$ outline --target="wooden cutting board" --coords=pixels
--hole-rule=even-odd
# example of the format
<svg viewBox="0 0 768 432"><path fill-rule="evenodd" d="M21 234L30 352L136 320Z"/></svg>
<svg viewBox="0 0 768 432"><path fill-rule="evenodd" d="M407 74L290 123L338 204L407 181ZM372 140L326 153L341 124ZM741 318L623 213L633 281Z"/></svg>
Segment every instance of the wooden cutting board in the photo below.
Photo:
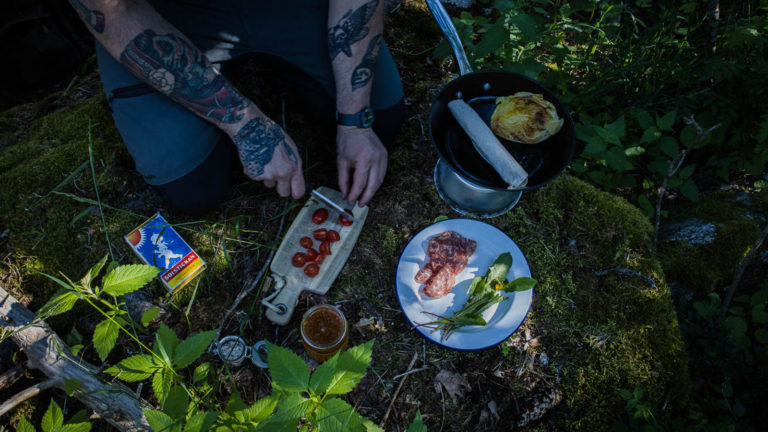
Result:
<svg viewBox="0 0 768 432"><path fill-rule="evenodd" d="M351 207L342 201L340 192L326 187L318 187L317 191L345 208L350 208L358 221L349 226L344 226L339 223L339 214L311 195L302 209L296 217L286 233L270 266L272 282L278 291L261 301L267 306L266 317L277 325L286 325L290 320L301 292L305 290L322 295L327 293L347 260L359 236L368 213L368 207ZM313 238L312 232L320 228L338 231L341 239L330 244L331 252L320 266L318 274L313 278L304 274L303 268L293 266L292 259L295 253L307 251L299 242L304 235L313 239L313 248L319 251L320 242ZM329 214L328 219L319 225L312 222L312 215L318 208L326 208Z"/></svg>

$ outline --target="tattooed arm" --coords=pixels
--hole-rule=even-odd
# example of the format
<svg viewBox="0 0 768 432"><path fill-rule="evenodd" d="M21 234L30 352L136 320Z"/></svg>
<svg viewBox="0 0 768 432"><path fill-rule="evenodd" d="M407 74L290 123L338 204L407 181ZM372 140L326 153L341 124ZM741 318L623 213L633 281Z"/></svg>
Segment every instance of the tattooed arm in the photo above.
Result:
<svg viewBox="0 0 768 432"><path fill-rule="evenodd" d="M338 112L348 114L356 113L369 106L373 75L382 40L385 0L331 0L329 4L329 15L328 44L336 86L336 107ZM359 198L361 206L367 204L383 182L387 166L387 151L372 129L338 126L337 131L337 158L339 187L345 200L353 202Z"/></svg>
<svg viewBox="0 0 768 432"><path fill-rule="evenodd" d="M69 0L96 39L133 74L202 118L214 124L231 137L237 148L246 175L255 180L262 181L268 187L275 187L280 195L298 197L303 195L305 186L298 151L290 137L232 85L185 36L163 18L143 0Z"/></svg>

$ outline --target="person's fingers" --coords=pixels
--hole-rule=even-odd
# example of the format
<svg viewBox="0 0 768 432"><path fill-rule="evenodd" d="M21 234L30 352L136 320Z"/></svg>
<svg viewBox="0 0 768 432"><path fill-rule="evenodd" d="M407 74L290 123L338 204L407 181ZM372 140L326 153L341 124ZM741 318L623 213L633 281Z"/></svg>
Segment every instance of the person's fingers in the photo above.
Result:
<svg viewBox="0 0 768 432"><path fill-rule="evenodd" d="M297 199L303 196L305 192L305 182L301 170L297 170L291 179L290 184L291 194L293 198Z"/></svg>
<svg viewBox="0 0 768 432"><path fill-rule="evenodd" d="M359 206L365 206L371 199L377 190L381 183L380 176L380 164L373 164L368 174L367 182L366 187L361 198L360 199Z"/></svg>
<svg viewBox="0 0 768 432"><path fill-rule="evenodd" d="M341 157L337 158L338 182L342 198L342 200L347 200L347 194L349 190L348 186L349 182L349 175L350 167L347 159Z"/></svg>
<svg viewBox="0 0 768 432"><path fill-rule="evenodd" d="M362 166L359 164L355 166L353 178L352 186L348 195L346 201L351 204L355 202L359 197L362 192L366 186L368 179L368 175L370 170L370 166Z"/></svg>
<svg viewBox="0 0 768 432"><path fill-rule="evenodd" d="M274 180L266 179L263 182L264 186L268 188L274 188L276 184L276 183Z"/></svg>
<svg viewBox="0 0 768 432"><path fill-rule="evenodd" d="M276 189L279 196L283 197L287 197L292 194L291 193L291 184L290 179L280 179L277 181L277 185Z"/></svg>

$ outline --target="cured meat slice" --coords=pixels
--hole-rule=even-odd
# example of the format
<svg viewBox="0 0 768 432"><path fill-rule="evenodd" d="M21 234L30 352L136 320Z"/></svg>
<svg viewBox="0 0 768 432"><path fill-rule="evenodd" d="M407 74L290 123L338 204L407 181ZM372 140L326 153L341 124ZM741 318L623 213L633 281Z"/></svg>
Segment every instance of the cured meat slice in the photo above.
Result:
<svg viewBox="0 0 768 432"><path fill-rule="evenodd" d="M476 242L450 230L430 238L427 245L427 255L429 260L417 273L414 278L416 282L425 284L423 291L425 295L434 298L444 297L453 287L455 283L455 278L465 267L469 259L476 249Z"/></svg>

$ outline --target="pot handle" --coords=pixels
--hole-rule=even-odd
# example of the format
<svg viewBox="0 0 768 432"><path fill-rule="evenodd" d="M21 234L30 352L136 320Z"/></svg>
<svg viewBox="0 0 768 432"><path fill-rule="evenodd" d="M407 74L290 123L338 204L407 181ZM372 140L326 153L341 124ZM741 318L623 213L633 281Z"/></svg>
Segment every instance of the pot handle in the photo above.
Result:
<svg viewBox="0 0 768 432"><path fill-rule="evenodd" d="M448 107L462 128L468 135L477 151L499 174L509 185L508 189L518 189L527 185L528 175L526 171L506 149L474 109L459 98L448 103Z"/></svg>
<svg viewBox="0 0 768 432"><path fill-rule="evenodd" d="M459 66L460 75L464 75L473 71L468 60L459 36L457 31L452 21L440 0L426 0L427 5L453 51Z"/></svg>

